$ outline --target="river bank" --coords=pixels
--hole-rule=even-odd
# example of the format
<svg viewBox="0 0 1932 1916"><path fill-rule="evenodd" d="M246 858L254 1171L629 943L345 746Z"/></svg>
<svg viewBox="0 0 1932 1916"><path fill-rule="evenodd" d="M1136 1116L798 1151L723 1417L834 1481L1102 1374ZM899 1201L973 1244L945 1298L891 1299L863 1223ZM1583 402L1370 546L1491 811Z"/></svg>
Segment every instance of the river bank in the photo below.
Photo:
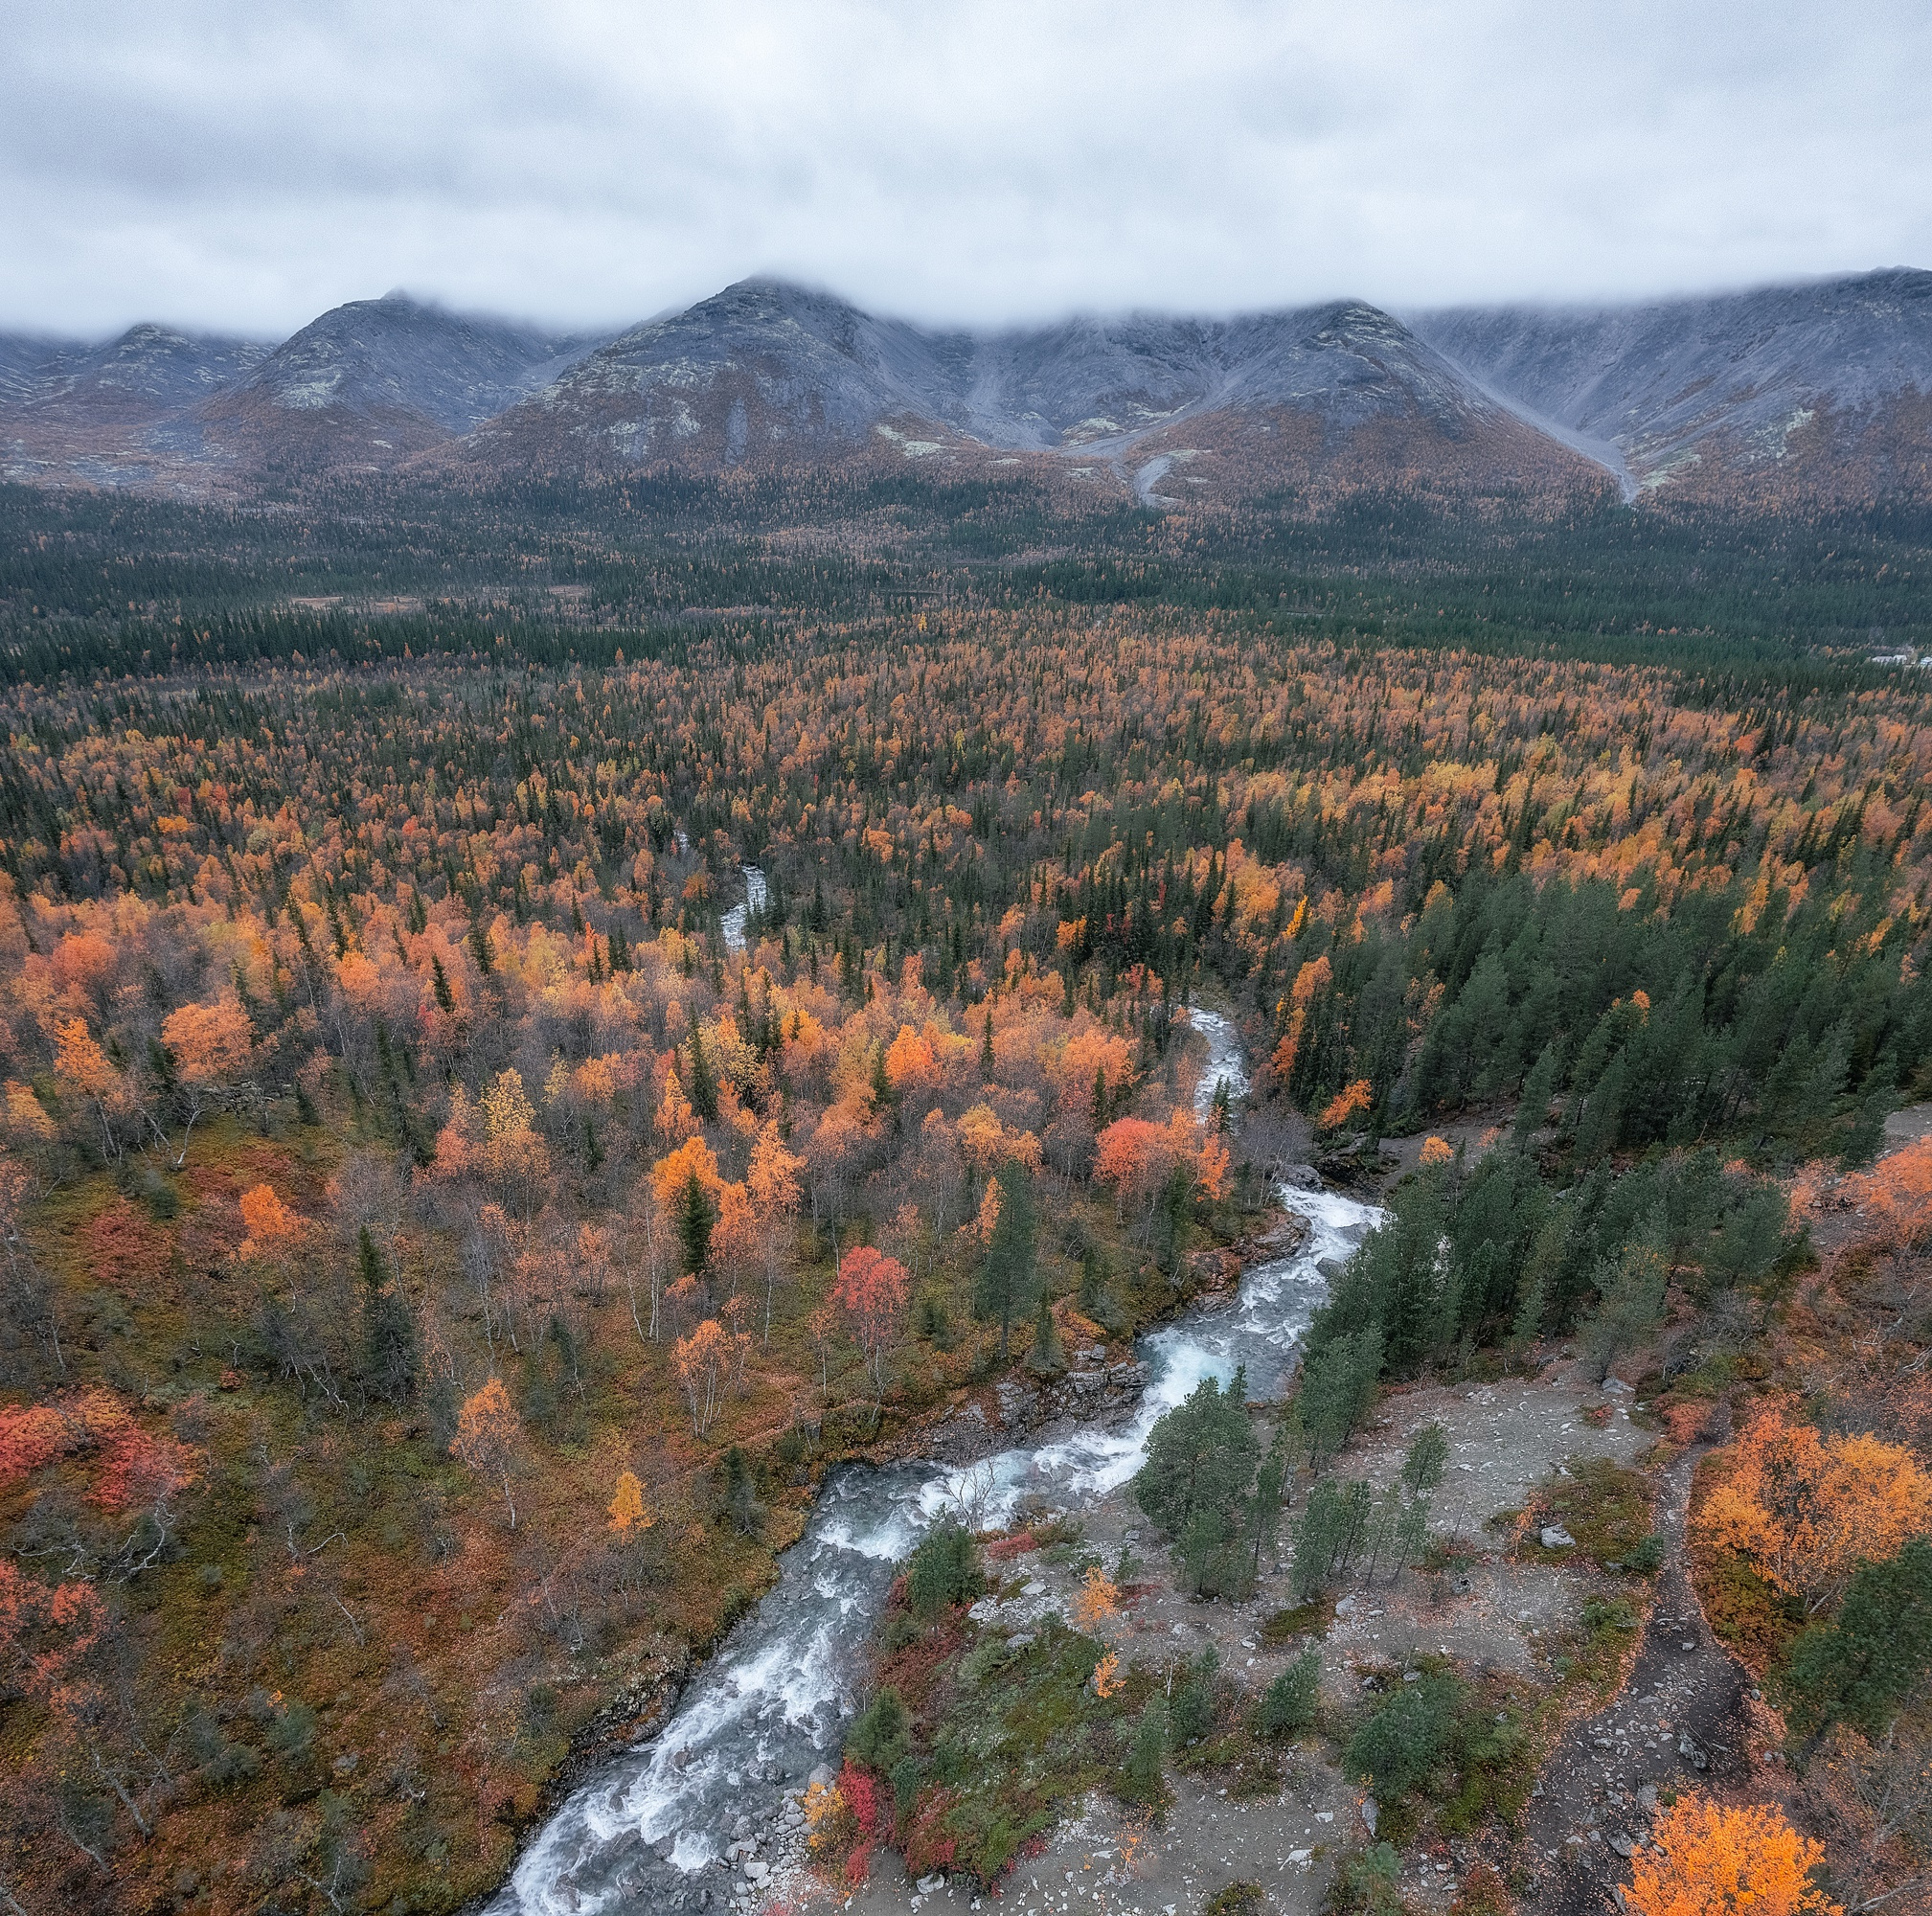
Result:
<svg viewBox="0 0 1932 1916"><path fill-rule="evenodd" d="M1011 1420L993 1386L995 1410L954 1416L950 1440L960 1457L842 1466L828 1474L800 1540L780 1556L778 1581L684 1687L653 1739L608 1760L568 1796L526 1848L505 1888L484 1905L492 1916L580 1916L591 1909L704 1910L756 1886L740 1867L797 1827L792 1800L812 1773L834 1761L866 1679L871 1636L898 1563L936 1516L970 1501L985 1522L1000 1521L1028 1494L1092 1503L1118 1492L1136 1471L1151 1425L1203 1377L1246 1368L1256 1396L1270 1395L1290 1372L1295 1343L1326 1288L1321 1263L1346 1254L1377 1215L1369 1207L1324 1191L1283 1190L1295 1247L1252 1266L1234 1290L1187 1307L1174 1321L1143 1336L1135 1355L1137 1395L1099 1418L1080 1415L1090 1384L1064 1383L1046 1405L1008 1394ZM1204 1110L1222 1081L1237 1095L1246 1086L1238 1036L1225 1018L1196 1014L1209 1051L1197 1099Z"/></svg>

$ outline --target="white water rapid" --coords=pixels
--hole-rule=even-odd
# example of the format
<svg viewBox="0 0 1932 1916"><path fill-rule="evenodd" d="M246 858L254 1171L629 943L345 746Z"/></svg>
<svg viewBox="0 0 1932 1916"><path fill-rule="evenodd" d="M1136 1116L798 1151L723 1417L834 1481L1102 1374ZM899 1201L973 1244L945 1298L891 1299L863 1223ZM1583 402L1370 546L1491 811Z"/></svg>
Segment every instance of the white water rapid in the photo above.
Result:
<svg viewBox="0 0 1932 1916"><path fill-rule="evenodd" d="M1310 1234L1300 1251L1245 1271L1235 1301L1193 1310L1140 1340L1152 1379L1131 1421L1116 1430L1093 1426L1042 1445L1001 1452L966 1472L933 1464L844 1467L828 1477L802 1540L780 1557L780 1580L692 1682L658 1736L615 1758L566 1800L531 1844L486 1916L635 1916L726 1906L726 1877L705 1866L723 1852L740 1819L761 1834L818 1765L834 1764L864 1680L872 1634L897 1568L927 1523L969 1494L993 1522L1032 1491L1071 1506L1123 1485L1138 1470L1152 1424L1209 1374L1224 1380L1244 1363L1253 1395L1271 1396L1288 1371L1296 1343L1327 1289L1317 1265L1348 1254L1381 1215L1372 1207L1322 1190L1283 1189L1282 1201L1307 1220ZM1221 1078L1237 1099L1248 1083L1233 1025L1217 1015L1195 1010L1191 1020L1208 1040L1209 1060L1195 1101L1204 1115Z"/></svg>
<svg viewBox="0 0 1932 1916"><path fill-rule="evenodd" d="M720 927L727 949L736 952L745 949L747 922L750 915L763 911L767 901L767 884L763 872L758 866L742 865L741 870L746 886L746 900L732 907L722 915Z"/></svg>

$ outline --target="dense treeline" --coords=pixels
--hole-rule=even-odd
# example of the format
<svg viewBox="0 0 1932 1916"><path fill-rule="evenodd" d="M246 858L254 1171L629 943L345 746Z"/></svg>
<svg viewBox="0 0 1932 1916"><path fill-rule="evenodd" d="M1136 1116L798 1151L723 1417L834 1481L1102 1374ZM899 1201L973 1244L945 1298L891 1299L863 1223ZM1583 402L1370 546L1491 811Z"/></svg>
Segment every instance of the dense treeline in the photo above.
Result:
<svg viewBox="0 0 1932 1916"><path fill-rule="evenodd" d="M898 613L921 606L1134 605L1195 618L1212 611L1285 639L1376 642L1805 672L1822 646L1861 657L1874 644L1932 650L1924 586L1930 525L1902 507L1817 518L1734 519L1689 509L1633 511L1598 499L1540 511L1360 493L1320 502L1292 495L1166 516L1029 471L1000 479L817 475L639 479L588 488L533 482L475 490L402 482L342 483L249 508L0 488L0 667L15 677L240 662L492 651L500 639L547 664L639 656L638 630L724 620L747 643L806 619L869 625L885 643Z"/></svg>

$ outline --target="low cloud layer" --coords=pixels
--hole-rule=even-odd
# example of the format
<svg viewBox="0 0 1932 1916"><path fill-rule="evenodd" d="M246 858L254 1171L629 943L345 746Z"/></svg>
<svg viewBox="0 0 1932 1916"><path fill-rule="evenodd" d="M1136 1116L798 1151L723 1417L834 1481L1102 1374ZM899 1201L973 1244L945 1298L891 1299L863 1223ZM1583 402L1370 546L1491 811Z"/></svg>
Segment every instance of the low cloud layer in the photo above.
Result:
<svg viewBox="0 0 1932 1916"><path fill-rule="evenodd" d="M1543 0L1353 0L1355 4L1034 4L739 0L730 9L571 0L537 8L497 0L298 0L265 8L226 0L26 0L11 9L0 104L0 326L97 335L138 318L279 337L327 307L399 285L450 304L575 326L626 323L760 271L797 277L908 317L984 323L1134 307L1224 312L1354 293L1394 307L1520 297L1597 299L1932 261L1932 12L1921 1L1754 6L1663 0L1553 7Z"/></svg>

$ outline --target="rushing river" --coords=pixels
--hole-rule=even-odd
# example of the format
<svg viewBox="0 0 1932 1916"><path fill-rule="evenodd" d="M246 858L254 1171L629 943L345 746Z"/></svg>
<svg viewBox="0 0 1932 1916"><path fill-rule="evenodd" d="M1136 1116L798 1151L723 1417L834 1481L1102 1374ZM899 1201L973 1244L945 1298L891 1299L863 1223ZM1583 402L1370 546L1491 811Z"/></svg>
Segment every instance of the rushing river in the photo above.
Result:
<svg viewBox="0 0 1932 1916"><path fill-rule="evenodd" d="M652 1740L614 1759L567 1799L527 1850L488 1916L580 1916L723 1907L719 1877L704 1868L746 1824L761 1832L818 1766L834 1763L864 1678L873 1631L897 1568L924 1527L971 1490L993 1519L1034 1491L1070 1506L1124 1484L1138 1469L1152 1424L1209 1374L1225 1380L1244 1363L1254 1395L1268 1396L1288 1371L1296 1342L1326 1289L1317 1265L1350 1251L1380 1214L1325 1190L1284 1189L1282 1200L1311 1227L1300 1251L1247 1270L1235 1302L1193 1311L1140 1340L1152 1379L1131 1421L999 1453L967 1473L931 1463L843 1467L827 1479L802 1539L780 1557L780 1580L688 1688L665 1728ZM1221 1078L1236 1097L1247 1086L1235 1029L1218 1015L1193 1012L1211 1054L1196 1098L1204 1114Z"/></svg>
<svg viewBox="0 0 1932 1916"><path fill-rule="evenodd" d="M727 949L735 953L745 949L748 918L764 910L768 898L766 878L761 868L743 864L740 869L746 885L746 900L723 913L720 927Z"/></svg>

